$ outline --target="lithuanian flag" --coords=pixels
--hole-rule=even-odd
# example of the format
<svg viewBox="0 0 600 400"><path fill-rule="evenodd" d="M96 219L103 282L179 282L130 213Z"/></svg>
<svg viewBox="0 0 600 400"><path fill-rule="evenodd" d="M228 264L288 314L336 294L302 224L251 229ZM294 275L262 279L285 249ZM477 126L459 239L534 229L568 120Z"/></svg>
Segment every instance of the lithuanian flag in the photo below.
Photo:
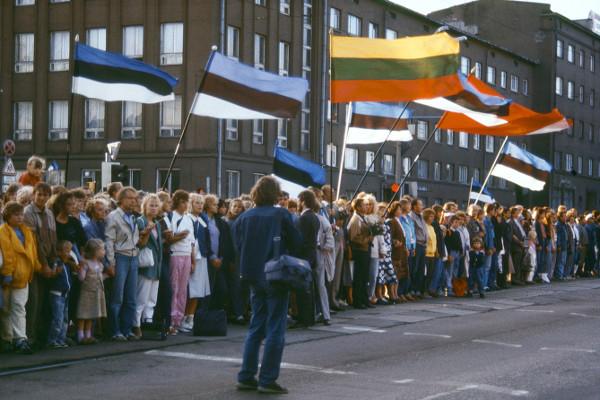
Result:
<svg viewBox="0 0 600 400"><path fill-rule="evenodd" d="M450 96L463 90L458 78L459 60L459 41L444 32L431 35L411 37L392 40L355 37L332 36L330 49L331 53L331 100L335 103L357 101L394 102Z"/></svg>

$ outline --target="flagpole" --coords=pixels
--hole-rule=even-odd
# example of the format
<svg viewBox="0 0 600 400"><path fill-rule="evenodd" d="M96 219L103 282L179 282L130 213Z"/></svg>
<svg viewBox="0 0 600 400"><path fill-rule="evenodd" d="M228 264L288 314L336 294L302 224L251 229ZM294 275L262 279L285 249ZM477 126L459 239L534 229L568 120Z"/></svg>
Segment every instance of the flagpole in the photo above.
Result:
<svg viewBox="0 0 600 400"><path fill-rule="evenodd" d="M337 189L333 187L333 167L334 163L333 158L333 103L331 100L331 84L329 86L329 111L330 119L329 117L330 138L329 161L330 176L330 180L331 190L336 190L336 202L339 197L339 181ZM328 32L329 48L331 50L331 45L332 29L330 28ZM330 211L333 209L333 197L331 196L327 201L329 205ZM328 52L329 63L329 72L330 70L331 66L331 51ZM328 11L326 11L325 16L325 21L328 21ZM329 82L331 83L331 76L330 72L329 73ZM330 219L333 214L332 212L330 214ZM324 72L323 76L327 76ZM344 140L345 143L345 137ZM337 159L337 153L336 156Z"/></svg>
<svg viewBox="0 0 600 400"><path fill-rule="evenodd" d="M477 204L477 203L487 184L494 168L498 162L500 157L502 153L502 151L508 140L508 136L505 136L504 140L501 145L496 156L494 161L489 170L484 182L483 182L479 192L473 204Z"/></svg>
<svg viewBox="0 0 600 400"><path fill-rule="evenodd" d="M71 84L72 84L71 89L70 99L69 106L69 114L68 131L67 144L65 166L65 188L68 183L70 162L71 142L73 125L74 113L73 111L74 107L74 99L75 97L73 91L73 78L75 63L72 61L70 70L72 75ZM75 36L73 50L71 59L74 60L76 47L79 40L79 36L77 33ZM59 174L59 183L60 181L60 172Z"/></svg>
<svg viewBox="0 0 600 400"><path fill-rule="evenodd" d="M403 177L401 181L398 186L398 190L393 193L392 197L388 203L386 209L386 213L392 203L395 199L396 195L401 191L404 184L410 175L418 161L420 157L424 151L431 142L435 135L435 134L439 129L440 124L444 117L443 115L433 131L427 139L410 165L409 169Z"/></svg>
<svg viewBox="0 0 600 400"><path fill-rule="evenodd" d="M167 172L167 174L160 189L164 191L167 185L182 142L189 125L191 119L192 111L194 108L198 98L198 96L202 89L209 69L215 54L217 50L217 46L212 46L211 51L198 87L198 89L195 94L191 107L188 113L182 130Z"/></svg>
<svg viewBox="0 0 600 400"><path fill-rule="evenodd" d="M347 139L352 110L352 102L347 104L345 127L343 141L341 158L339 168L338 176L336 197L336 201L339 199L341 190L341 184L344 166L345 158L345 152L347 144Z"/></svg>
<svg viewBox="0 0 600 400"><path fill-rule="evenodd" d="M467 198L467 206L471 205L470 204L470 193L472 192L473 184L473 177L471 177L470 183L469 190Z"/></svg>
<svg viewBox="0 0 600 400"><path fill-rule="evenodd" d="M370 164L363 174L354 192L350 201L353 201L360 189L367 175L373 166L378 156L394 130L399 123L408 106L411 102L409 100L404 106L401 112L388 132L385 140L381 144L377 150Z"/></svg>

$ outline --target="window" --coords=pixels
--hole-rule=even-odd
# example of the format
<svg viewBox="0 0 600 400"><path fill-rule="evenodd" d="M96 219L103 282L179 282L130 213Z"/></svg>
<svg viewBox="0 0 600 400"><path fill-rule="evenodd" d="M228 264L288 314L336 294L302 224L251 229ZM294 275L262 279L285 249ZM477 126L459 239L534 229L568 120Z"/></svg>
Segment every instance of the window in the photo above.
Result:
<svg viewBox="0 0 600 400"><path fill-rule="evenodd" d="M526 96L528 95L528 81L527 79L523 79L522 82L522 94Z"/></svg>
<svg viewBox="0 0 600 400"><path fill-rule="evenodd" d="M476 150L480 150L480 135L472 135L473 139L473 149Z"/></svg>
<svg viewBox="0 0 600 400"><path fill-rule="evenodd" d="M496 83L496 71L495 67L489 66L487 68L486 81L488 84L495 85Z"/></svg>
<svg viewBox="0 0 600 400"><path fill-rule="evenodd" d="M590 125L589 123L587 133L588 141L590 142L594 142L594 127L591 123Z"/></svg>
<svg viewBox="0 0 600 400"><path fill-rule="evenodd" d="M279 75L284 76L289 76L289 65L290 47L289 43L280 40L279 45Z"/></svg>
<svg viewBox="0 0 600 400"><path fill-rule="evenodd" d="M595 72L595 57L594 55L590 55L589 60L589 69L591 72Z"/></svg>
<svg viewBox="0 0 600 400"><path fill-rule="evenodd" d="M479 181L480 179L480 170L478 168L474 168L472 171L472 179L475 181Z"/></svg>
<svg viewBox="0 0 600 400"><path fill-rule="evenodd" d="M85 128L84 139L104 139L104 127L105 109L105 105L103 101L92 99L85 99Z"/></svg>
<svg viewBox="0 0 600 400"><path fill-rule="evenodd" d="M421 179L428 179L428 161L426 160L419 159L417 162L417 177Z"/></svg>
<svg viewBox="0 0 600 400"><path fill-rule="evenodd" d="M404 157L402 160L402 169L403 175L406 175L408 172L411 166L412 162L410 157Z"/></svg>
<svg viewBox="0 0 600 400"><path fill-rule="evenodd" d="M50 3L65 3L71 1L69 0L50 0Z"/></svg>
<svg viewBox="0 0 600 400"><path fill-rule="evenodd" d="M562 77L557 76L555 80L555 91L556 95L562 96L563 92L563 81Z"/></svg>
<svg viewBox="0 0 600 400"><path fill-rule="evenodd" d="M567 130L567 135L572 136L574 135L574 131L575 121L573 118L573 124L568 127Z"/></svg>
<svg viewBox="0 0 600 400"><path fill-rule="evenodd" d="M486 140L485 141L485 148L486 152L493 153L494 151L494 137L492 136L485 136Z"/></svg>
<svg viewBox="0 0 600 400"><path fill-rule="evenodd" d="M231 58L237 60L239 59L239 49L240 45L239 40L239 29L235 27L231 26L227 26L227 32L226 55Z"/></svg>
<svg viewBox="0 0 600 400"><path fill-rule="evenodd" d="M32 140L32 102L15 102L14 105L13 128L14 130L13 136L14 140L19 141L28 141Z"/></svg>
<svg viewBox="0 0 600 400"><path fill-rule="evenodd" d="M141 170L139 169L129 169L129 174L128 179L129 177L129 181L128 185L133 187L136 188L141 188Z"/></svg>
<svg viewBox="0 0 600 400"><path fill-rule="evenodd" d="M236 198L240 196L240 171L230 170L226 170L227 180L227 198Z"/></svg>
<svg viewBox="0 0 600 400"><path fill-rule="evenodd" d="M397 39L398 35L398 32L395 30L388 28L387 28L385 32L385 38L390 40Z"/></svg>
<svg viewBox="0 0 600 400"><path fill-rule="evenodd" d="M566 153L565 156L565 169L568 173L569 172L573 171L573 158L572 154Z"/></svg>
<svg viewBox="0 0 600 400"><path fill-rule="evenodd" d="M588 170L587 172L588 176L592 177L593 175L593 159L589 158L591 159L588 159Z"/></svg>
<svg viewBox="0 0 600 400"><path fill-rule="evenodd" d="M226 140L231 141L237 141L238 139L238 120L234 119L227 119L225 120L226 130Z"/></svg>
<svg viewBox="0 0 600 400"><path fill-rule="evenodd" d="M253 120L252 124L253 128L253 138L252 140L254 144L263 144L264 138L264 125L265 121L261 119L257 119L259 120Z"/></svg>
<svg viewBox="0 0 600 400"><path fill-rule="evenodd" d="M417 121L417 138L422 140L426 140L428 135L428 122L426 121Z"/></svg>
<svg viewBox="0 0 600 400"><path fill-rule="evenodd" d="M351 14L349 14L348 17L348 24L347 31L349 35L356 36L361 36L362 32L362 22L361 18L358 17Z"/></svg>
<svg viewBox="0 0 600 400"><path fill-rule="evenodd" d="M289 123L288 120L281 119L277 119L277 138L278 144L280 147L287 148L288 144L288 127Z"/></svg>
<svg viewBox="0 0 600 400"><path fill-rule="evenodd" d="M506 89L507 85L507 75L506 71L501 71L500 78L500 84L501 88L502 88Z"/></svg>
<svg viewBox="0 0 600 400"><path fill-rule="evenodd" d="M162 102L160 104L160 137L178 137L181 132L182 96L175 96L175 100Z"/></svg>
<svg viewBox="0 0 600 400"><path fill-rule="evenodd" d="M595 90L593 89L590 90L589 99L589 103L590 107L594 107L595 103Z"/></svg>
<svg viewBox="0 0 600 400"><path fill-rule="evenodd" d="M266 1L268 0L254 0L255 4L261 6L265 7L266 5Z"/></svg>
<svg viewBox="0 0 600 400"><path fill-rule="evenodd" d="M68 137L68 114L69 110L67 101L49 101L49 140L53 141L58 140L66 140Z"/></svg>
<svg viewBox="0 0 600 400"><path fill-rule="evenodd" d="M345 169L356 170L358 169L358 149L350 148L346 148L345 152L344 167Z"/></svg>
<svg viewBox="0 0 600 400"><path fill-rule="evenodd" d="M563 51L563 41L561 40L557 40L556 43L556 54L557 58L561 58L561 60L564 56Z"/></svg>
<svg viewBox="0 0 600 400"><path fill-rule="evenodd" d="M369 22L368 29L368 37L371 38L378 38L379 34L378 25L372 22Z"/></svg>
<svg viewBox="0 0 600 400"><path fill-rule="evenodd" d="M81 186L83 187L87 187L89 183L95 183L99 181L99 179L98 179L101 175L101 170L93 169L82 169L81 172Z"/></svg>
<svg viewBox="0 0 600 400"><path fill-rule="evenodd" d="M573 100L574 98L574 84L572 81L568 81L567 90L568 99Z"/></svg>
<svg viewBox="0 0 600 400"><path fill-rule="evenodd" d="M180 170L176 169L173 169L166 183L165 188L167 191L172 193L176 190L180 188ZM156 191L160 190L167 177L168 169L158 169L157 172Z"/></svg>
<svg viewBox="0 0 600 400"><path fill-rule="evenodd" d="M462 56L461 57L461 63L460 68L461 72L465 75L469 75L470 71L470 60L468 57Z"/></svg>
<svg viewBox="0 0 600 400"><path fill-rule="evenodd" d="M86 30L86 43L90 46L101 50L106 51L106 32L107 32L106 28L94 28Z"/></svg>
<svg viewBox="0 0 600 400"><path fill-rule="evenodd" d="M394 156L390 154L384 154L383 159L383 173L387 175L393 175L394 173Z"/></svg>
<svg viewBox="0 0 600 400"><path fill-rule="evenodd" d="M474 70L475 76L476 78L481 79L482 75L482 65L480 62L476 62L475 65L475 72Z"/></svg>
<svg viewBox="0 0 600 400"><path fill-rule="evenodd" d="M579 95L578 93L579 102L583 104L584 102L584 87L585 86L581 85L579 87Z"/></svg>
<svg viewBox="0 0 600 400"><path fill-rule="evenodd" d="M365 153L365 170L367 170L370 172L375 172L375 165L374 161L375 157L375 153L372 151L368 151L368 149Z"/></svg>
<svg viewBox="0 0 600 400"><path fill-rule="evenodd" d="M579 123L578 136L581 139L585 138L584 137L585 124L584 121L580 121Z"/></svg>
<svg viewBox="0 0 600 400"><path fill-rule="evenodd" d="M441 130L439 129L435 129L434 139L436 143L441 143L442 139Z"/></svg>
<svg viewBox="0 0 600 400"><path fill-rule="evenodd" d="M502 178L497 178L497 187L502 189L506 189L507 185L506 180Z"/></svg>
<svg viewBox="0 0 600 400"><path fill-rule="evenodd" d="M446 181L451 182L454 180L454 166L451 164L447 163L445 167L446 171Z"/></svg>
<svg viewBox="0 0 600 400"><path fill-rule="evenodd" d="M128 57L133 58L143 58L144 39L144 26L127 26L123 28L123 54Z"/></svg>
<svg viewBox="0 0 600 400"><path fill-rule="evenodd" d="M468 181L468 167L463 165L459 165L461 166L458 166L458 179L459 183L466 184Z"/></svg>
<svg viewBox="0 0 600 400"><path fill-rule="evenodd" d="M454 133L452 130L448 130L446 131L447 135L447 145L452 146L454 145Z"/></svg>
<svg viewBox="0 0 600 400"><path fill-rule="evenodd" d="M438 162L434 162L433 169L433 179L436 181L440 181L441 179L441 164Z"/></svg>
<svg viewBox="0 0 600 400"><path fill-rule="evenodd" d="M326 158L326 165L330 166L331 167L337 167L337 147L335 144L329 143L327 146L325 158Z"/></svg>
<svg viewBox="0 0 600 400"><path fill-rule="evenodd" d="M124 139L137 139L141 138L142 126L142 104L137 102L122 102L122 124L121 137Z"/></svg>
<svg viewBox="0 0 600 400"><path fill-rule="evenodd" d="M254 65L256 69L264 70L266 62L266 40L265 36L258 34L254 34Z"/></svg>
<svg viewBox="0 0 600 400"><path fill-rule="evenodd" d="M253 173L253 183L255 184L266 174L261 173Z"/></svg>
<svg viewBox="0 0 600 400"><path fill-rule="evenodd" d="M339 110L339 103L333 103L332 104L330 100L328 100L327 109L327 120L336 123L338 122Z"/></svg>
<svg viewBox="0 0 600 400"><path fill-rule="evenodd" d="M33 5L35 4L35 0L15 0L15 5L18 6L22 6Z"/></svg>
<svg viewBox="0 0 600 400"><path fill-rule="evenodd" d="M281 14L286 15L290 15L290 1L292 0L280 0L280 5L279 9Z"/></svg>
<svg viewBox="0 0 600 400"><path fill-rule="evenodd" d="M577 173L581 175L583 172L583 160L582 156L577 156Z"/></svg>
<svg viewBox="0 0 600 400"><path fill-rule="evenodd" d="M15 73L22 73L33 72L34 68L34 33L20 33L15 35Z"/></svg>
<svg viewBox="0 0 600 400"><path fill-rule="evenodd" d="M330 28L336 30L340 30L341 16L341 11L338 9L334 8L330 8Z"/></svg>
<svg viewBox="0 0 600 400"><path fill-rule="evenodd" d="M183 60L183 23L166 23L161 25L160 59L160 65L177 65L182 64Z"/></svg>
<svg viewBox="0 0 600 400"><path fill-rule="evenodd" d="M518 93L519 89L519 77L513 74L511 74L510 79L510 90L513 92Z"/></svg>
<svg viewBox="0 0 600 400"><path fill-rule="evenodd" d="M578 66L581 68L585 68L585 53L584 51L580 49L578 53Z"/></svg>
<svg viewBox="0 0 600 400"><path fill-rule="evenodd" d="M570 45L568 45L567 57L567 61L570 63L574 63L574 46Z"/></svg>
<svg viewBox="0 0 600 400"><path fill-rule="evenodd" d="M465 132L461 132L463 131L459 132L459 147L463 148L468 149L468 134Z"/></svg>
<svg viewBox="0 0 600 400"><path fill-rule="evenodd" d="M300 131L300 147L301 151L305 151L306 152L310 151L310 136L309 132L304 131Z"/></svg>

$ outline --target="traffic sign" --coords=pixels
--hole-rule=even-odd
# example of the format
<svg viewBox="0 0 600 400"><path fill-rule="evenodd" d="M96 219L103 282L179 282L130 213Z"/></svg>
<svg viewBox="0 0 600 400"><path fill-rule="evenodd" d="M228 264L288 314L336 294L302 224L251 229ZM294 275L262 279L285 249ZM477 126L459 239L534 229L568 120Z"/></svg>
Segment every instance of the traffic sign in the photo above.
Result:
<svg viewBox="0 0 600 400"><path fill-rule="evenodd" d="M16 170L13 163L11 158L7 157L2 171L2 175L7 176L15 176L16 174Z"/></svg>
<svg viewBox="0 0 600 400"><path fill-rule="evenodd" d="M8 139L4 141L3 146L3 150L6 157L10 157L14 155L16 150L16 146L13 140Z"/></svg>

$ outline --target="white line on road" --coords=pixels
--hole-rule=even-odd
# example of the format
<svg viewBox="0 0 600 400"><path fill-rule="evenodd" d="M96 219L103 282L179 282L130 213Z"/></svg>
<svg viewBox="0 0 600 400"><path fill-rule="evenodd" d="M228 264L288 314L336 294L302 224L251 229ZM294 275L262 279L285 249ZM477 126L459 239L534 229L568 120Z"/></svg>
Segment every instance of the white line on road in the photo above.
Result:
<svg viewBox="0 0 600 400"><path fill-rule="evenodd" d="M592 353L596 353L596 350L592 349L575 348L567 347L543 347L539 349L541 350L539 351L566 351L577 352Z"/></svg>
<svg viewBox="0 0 600 400"><path fill-rule="evenodd" d="M204 361L222 362L231 363L236 363L238 364L242 362L242 358L236 358L206 355L190 353L151 350L144 353L148 355L152 355L170 357ZM283 362L280 368L304 371L324 373L324 374L341 375L354 375L357 373L350 371L344 371L307 365L289 363Z"/></svg>
<svg viewBox="0 0 600 400"><path fill-rule="evenodd" d="M518 309L515 311L524 312L529 312L546 313L553 313L556 311L552 310L547 310L529 309Z"/></svg>
<svg viewBox="0 0 600 400"><path fill-rule="evenodd" d="M369 327L357 326L343 326L342 328L346 330L361 332L366 332L381 333L385 333L388 331L381 329L377 329Z"/></svg>
<svg viewBox="0 0 600 400"><path fill-rule="evenodd" d="M442 392L425 397L419 400L432 400L447 396L464 391L468 390L477 389L479 385L473 385L469 384L457 388L451 391L446 392Z"/></svg>
<svg viewBox="0 0 600 400"><path fill-rule="evenodd" d="M523 346L520 344L515 344L502 342L494 341L479 339L475 339L471 342L485 344L490 344L507 347L516 348L520 348Z"/></svg>
<svg viewBox="0 0 600 400"><path fill-rule="evenodd" d="M404 335L409 336L422 336L433 337L444 338L448 339L452 337L450 335L440 334L425 333L411 332L404 332Z"/></svg>
<svg viewBox="0 0 600 400"><path fill-rule="evenodd" d="M600 316L597 316L580 313L575 313L571 312L573 313L569 313L569 315L583 317L585 318L600 319Z"/></svg>
<svg viewBox="0 0 600 400"><path fill-rule="evenodd" d="M442 381L437 383L459 387L453 392L460 391L470 389L475 389L481 391L489 392L507 395L517 397L525 396L529 394L529 392L525 390L519 390L511 388L485 384L478 384L476 383L468 384L457 382Z"/></svg>
<svg viewBox="0 0 600 400"><path fill-rule="evenodd" d="M400 380L394 380L391 382L398 384L406 384L411 383L415 381L414 379L404 379Z"/></svg>

